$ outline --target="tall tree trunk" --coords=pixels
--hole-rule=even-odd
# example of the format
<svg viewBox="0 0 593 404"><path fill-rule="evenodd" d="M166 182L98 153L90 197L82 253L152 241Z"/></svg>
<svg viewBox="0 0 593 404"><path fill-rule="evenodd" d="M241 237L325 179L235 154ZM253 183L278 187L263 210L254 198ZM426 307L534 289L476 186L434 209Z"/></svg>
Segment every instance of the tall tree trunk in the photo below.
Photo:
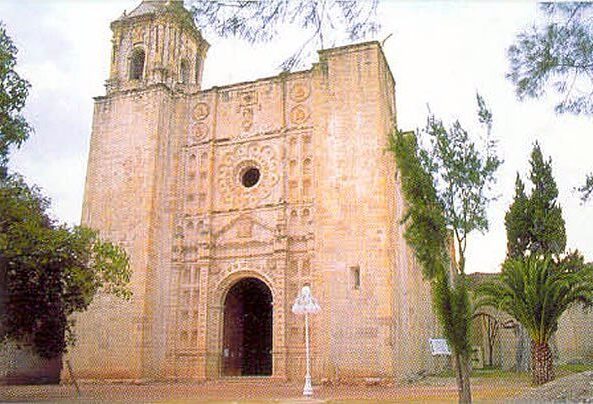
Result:
<svg viewBox="0 0 593 404"><path fill-rule="evenodd" d="M2 338L4 330L3 319L3 314L6 313L6 307L8 299L8 287L7 285L8 281L6 259L0 256L0 341Z"/></svg>
<svg viewBox="0 0 593 404"><path fill-rule="evenodd" d="M459 354L460 353L455 353L454 357L455 361L455 366L457 383L458 391L458 397L459 403L472 403L470 381L470 362L469 357L465 357Z"/></svg>
<svg viewBox="0 0 593 404"><path fill-rule="evenodd" d="M554 379L553 356L548 342L538 343L531 341L531 351L532 381L534 385L540 385L548 382Z"/></svg>

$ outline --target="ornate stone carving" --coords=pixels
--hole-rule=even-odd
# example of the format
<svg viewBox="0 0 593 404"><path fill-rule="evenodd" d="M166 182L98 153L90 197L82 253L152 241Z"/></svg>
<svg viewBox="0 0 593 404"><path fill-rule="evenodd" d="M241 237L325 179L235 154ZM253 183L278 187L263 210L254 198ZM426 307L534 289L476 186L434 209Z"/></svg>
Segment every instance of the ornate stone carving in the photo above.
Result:
<svg viewBox="0 0 593 404"><path fill-rule="evenodd" d="M200 142L206 140L208 136L209 130L207 125L202 122L192 122L190 132L193 141L196 142Z"/></svg>
<svg viewBox="0 0 593 404"><path fill-rule="evenodd" d="M242 121L241 126L244 131L248 131L252 127L253 123L254 113L252 107L248 107L243 109L242 114Z"/></svg>
<svg viewBox="0 0 593 404"><path fill-rule="evenodd" d="M293 107L290 113L291 122L294 124L299 125L303 124L309 117L309 112L307 108L305 106L301 105L296 105L298 106Z"/></svg>
<svg viewBox="0 0 593 404"><path fill-rule="evenodd" d="M251 220L247 219L243 219L237 223L237 232L236 236L239 238L251 238L252 236L253 227L253 223Z"/></svg>
<svg viewBox="0 0 593 404"><path fill-rule="evenodd" d="M275 264L273 260L255 259L238 259L231 262L222 262L219 264L221 269L212 280L212 285L215 290L222 291L235 281L243 277L255 276L255 274L267 283L271 288L274 294L274 280L277 276L274 275Z"/></svg>
<svg viewBox="0 0 593 404"><path fill-rule="evenodd" d="M235 218L220 229L214 233L216 247L229 247L234 248L234 246L240 245L244 247L248 244L252 246L259 245L257 246L272 245L275 235L274 229L252 217L246 214ZM248 254L245 249L242 254Z"/></svg>
<svg viewBox="0 0 593 404"><path fill-rule="evenodd" d="M194 109L194 118L196 121L200 121L204 120L208 116L210 112L210 108L208 104L202 102L197 104Z"/></svg>
<svg viewBox="0 0 593 404"><path fill-rule="evenodd" d="M263 201L270 196L274 188L279 181L279 166L277 154L273 147L269 145L262 145L255 143L250 144L243 144L236 146L224 154L221 159L222 163L217 170L217 181L221 198L221 202L226 205L239 206L252 206ZM241 175L248 167L256 167L262 175L256 185L248 188L241 183Z"/></svg>
<svg viewBox="0 0 593 404"><path fill-rule="evenodd" d="M225 272L230 274L230 273L244 270L256 271L261 273L265 273L265 262L261 261L237 260L230 265Z"/></svg>
<svg viewBox="0 0 593 404"><path fill-rule="evenodd" d="M248 106L257 103L257 92L255 91L246 91L239 94L239 101L241 106Z"/></svg>
<svg viewBox="0 0 593 404"><path fill-rule="evenodd" d="M139 26L138 26L134 28L132 32L132 38L133 44L135 44L143 42L143 36L144 32L143 27Z"/></svg>
<svg viewBox="0 0 593 404"><path fill-rule="evenodd" d="M293 101L297 102L301 102L305 100L309 97L310 92L310 88L307 84L300 82L294 83L291 88L290 97Z"/></svg>

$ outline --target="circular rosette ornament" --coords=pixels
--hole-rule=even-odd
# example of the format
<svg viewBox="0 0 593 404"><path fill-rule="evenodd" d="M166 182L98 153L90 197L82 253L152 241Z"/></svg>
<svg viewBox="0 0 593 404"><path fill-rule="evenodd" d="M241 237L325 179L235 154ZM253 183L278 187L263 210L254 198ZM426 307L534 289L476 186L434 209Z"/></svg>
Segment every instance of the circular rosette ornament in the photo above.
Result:
<svg viewBox="0 0 593 404"><path fill-rule="evenodd" d="M208 139L208 134L209 132L208 127L205 123L201 122L195 122L195 121L190 124L189 136L190 134L190 144L197 143L204 141Z"/></svg>
<svg viewBox="0 0 593 404"><path fill-rule="evenodd" d="M255 144L243 144L233 148L222 156L222 163L217 169L218 178L217 183L220 194L220 201L225 205L235 208L252 207L262 203L266 203L279 181L278 166L278 159L272 146Z"/></svg>
<svg viewBox="0 0 593 404"><path fill-rule="evenodd" d="M298 82L292 85L291 89L290 96L293 101L297 102L301 102L305 100L309 97L310 89L308 85L304 83L300 82Z"/></svg>
<svg viewBox="0 0 593 404"><path fill-rule="evenodd" d="M294 107L293 107L290 113L290 117L293 124L297 125L301 125L305 123L309 117L309 113L308 108L302 105L298 105Z"/></svg>
<svg viewBox="0 0 593 404"><path fill-rule="evenodd" d="M210 111L210 108L208 104L202 102L197 104L194 108L193 114L193 118L197 121L201 121L205 119L209 115Z"/></svg>

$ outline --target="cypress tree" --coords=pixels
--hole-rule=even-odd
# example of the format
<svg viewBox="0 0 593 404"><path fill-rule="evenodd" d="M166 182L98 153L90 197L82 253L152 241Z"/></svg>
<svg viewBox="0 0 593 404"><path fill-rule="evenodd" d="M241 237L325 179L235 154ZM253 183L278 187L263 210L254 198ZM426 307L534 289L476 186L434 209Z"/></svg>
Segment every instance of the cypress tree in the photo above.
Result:
<svg viewBox="0 0 593 404"><path fill-rule="evenodd" d="M540 145L536 142L533 147L530 162L531 169L529 177L533 186L530 196L526 194L524 185L518 173L516 179L514 200L505 216L505 224L507 235L507 258L516 258L525 256L527 252L534 254L549 254L558 255L564 253L566 246L566 235L565 222L562 216L562 210L558 202L558 189L552 173L552 158L544 159Z"/></svg>
<svg viewBox="0 0 593 404"><path fill-rule="evenodd" d="M529 230L530 226L529 199L525 192L525 186L518 173L517 174L515 184L515 194L513 202L510 206L505 216L505 225L507 233L507 258L517 258L522 256L527 249L530 238Z"/></svg>
<svg viewBox="0 0 593 404"><path fill-rule="evenodd" d="M556 183L552 174L551 157L544 161L540 146L536 141L531 156L531 169L530 178L533 185L533 190L530 199L530 207L532 215L531 234L531 242L530 249L533 253L550 254L558 255L564 252L566 247L566 237L565 222L562 216L562 210L557 200L558 196L558 191Z"/></svg>

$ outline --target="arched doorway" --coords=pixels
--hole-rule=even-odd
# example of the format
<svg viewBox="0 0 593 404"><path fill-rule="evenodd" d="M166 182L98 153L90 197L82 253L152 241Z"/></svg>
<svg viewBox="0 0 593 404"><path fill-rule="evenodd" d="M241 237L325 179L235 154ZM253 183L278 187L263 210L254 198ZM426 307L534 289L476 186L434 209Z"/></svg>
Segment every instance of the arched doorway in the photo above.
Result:
<svg viewBox="0 0 593 404"><path fill-rule="evenodd" d="M272 375L272 321L273 313L271 291L265 283L255 278L245 278L240 280L231 287L226 296L224 303L223 345L222 360L223 364L222 371L224 376L267 376Z"/></svg>

